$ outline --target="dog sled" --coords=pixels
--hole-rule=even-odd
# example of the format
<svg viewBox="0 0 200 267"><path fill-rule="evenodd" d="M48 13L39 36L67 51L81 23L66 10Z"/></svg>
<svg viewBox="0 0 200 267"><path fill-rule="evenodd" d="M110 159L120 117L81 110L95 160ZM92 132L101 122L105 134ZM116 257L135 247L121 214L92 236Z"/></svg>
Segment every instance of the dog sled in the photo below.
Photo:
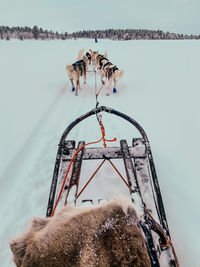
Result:
<svg viewBox="0 0 200 267"><path fill-rule="evenodd" d="M151 266L159 267L160 266L171 266L178 267L179 265L171 239L165 211L158 180L149 141L143 128L133 119L125 114L108 107L102 106L94 109L78 118L69 125L65 130L60 140L57 153L52 181L46 215L47 217L52 216L57 205L65 205L70 202L76 206L88 203L92 204L96 201L100 202L102 199L87 198L87 190L88 186L105 161L111 165L121 179L124 185L129 190L129 195L132 200L138 216L140 227L143 233L151 262ZM94 115L98 116L104 112L115 115L127 121L139 131L141 137L132 139L132 145L129 147L126 140L120 140L120 147L113 146L109 147L87 147L84 141L79 141L76 147L75 141L67 139L70 131L82 121ZM81 171L82 165L84 161L91 161L94 160L101 160L101 163L86 183L80 189ZM124 178L112 162L119 159L123 161L126 177ZM102 140L107 142L104 135ZM83 191L86 193L83 195Z"/></svg>

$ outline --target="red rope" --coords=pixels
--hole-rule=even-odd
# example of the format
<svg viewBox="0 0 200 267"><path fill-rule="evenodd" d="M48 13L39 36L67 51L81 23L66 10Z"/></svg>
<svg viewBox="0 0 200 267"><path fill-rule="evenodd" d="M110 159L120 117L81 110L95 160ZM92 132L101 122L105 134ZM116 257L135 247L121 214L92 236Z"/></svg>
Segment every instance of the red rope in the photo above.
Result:
<svg viewBox="0 0 200 267"><path fill-rule="evenodd" d="M77 200L84 190L94 177L103 164L106 160L107 159L104 159L93 174L92 175L88 181L77 196L76 199Z"/></svg>
<svg viewBox="0 0 200 267"><path fill-rule="evenodd" d="M124 182L131 192L132 192L132 189L130 185L129 185L121 174L116 167L111 161L109 158L108 160L112 166L119 175L120 177Z"/></svg>
<svg viewBox="0 0 200 267"><path fill-rule="evenodd" d="M96 95L97 98L104 85L103 83L99 90L97 94Z"/></svg>
<svg viewBox="0 0 200 267"><path fill-rule="evenodd" d="M82 146L76 151L71 160L67 170L66 173L66 174L63 181L62 186L61 188L57 199L53 210L51 214L51 216L53 216L56 208L60 199L62 192L64 188L65 183L68 175L69 171L74 159L78 152L86 146L88 145L97 143L101 141L102 139L101 137L101 139L95 142L91 142L86 144Z"/></svg>
<svg viewBox="0 0 200 267"><path fill-rule="evenodd" d="M105 136L105 129L101 121L101 119L99 122L101 131L102 133L102 138L104 146L105 148L106 146L106 142L111 142L118 141L116 140L118 139L114 138L111 140L106 139Z"/></svg>
<svg viewBox="0 0 200 267"><path fill-rule="evenodd" d="M131 192L132 192L132 188L130 186L126 181L124 178L113 163L109 160L111 159L105 158L98 167L92 175L88 181L84 186L78 195L77 194L76 201L85 189L87 186L91 181L94 177L105 161L108 160L112 166L119 175L124 182Z"/></svg>
<svg viewBox="0 0 200 267"><path fill-rule="evenodd" d="M102 89L106 82L106 79L104 83L104 84L102 84L99 90L96 95L97 98L99 94Z"/></svg>
<svg viewBox="0 0 200 267"><path fill-rule="evenodd" d="M105 139L105 130L103 125L101 121L100 120L100 125L102 134L102 138L100 140L93 142L92 142L85 144L78 149L73 156L71 160L65 175L60 191L54 207L52 212L51 215L52 216L54 215L55 211L60 199L62 192L64 188L67 177L71 166L75 157L80 150L89 145L98 143L103 140L104 147L106 147L106 141L109 142L113 142L117 140L118 139L114 138L111 140Z"/></svg>

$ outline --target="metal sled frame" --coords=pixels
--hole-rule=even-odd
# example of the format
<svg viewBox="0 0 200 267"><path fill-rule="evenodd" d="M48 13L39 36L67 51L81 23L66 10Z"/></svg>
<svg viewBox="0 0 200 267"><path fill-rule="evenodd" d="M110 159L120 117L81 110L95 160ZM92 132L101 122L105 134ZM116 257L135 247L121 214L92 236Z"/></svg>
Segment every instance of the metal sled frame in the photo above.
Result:
<svg viewBox="0 0 200 267"><path fill-rule="evenodd" d="M75 197L78 195L78 186L82 162L83 160L102 159L114 159L119 158L123 159L127 177L127 183L129 186L131 196L134 202L134 197L139 198L144 211L144 219L139 221L140 226L144 234L152 266L160 266L159 256L164 252L169 259L169 266L179 266L174 249L171 243L170 235L167 221L159 185L150 145L146 134L143 128L133 119L125 114L108 107L101 106L79 117L68 126L61 137L56 158L52 182L50 192L46 216L51 216L54 205L58 181L58 178L61 172L62 163L69 162L76 151L75 146L75 141L66 140L69 133L76 125L85 119L93 115L96 115L101 112L106 112L120 117L131 123L138 130L141 135L141 138L133 138L132 147L128 147L126 140L120 140L120 147L87 148L84 148L78 152L74 160L71 177L66 188L65 194L68 194L70 190L74 185L77 187ZM154 219L151 213L151 209L146 205L145 198L141 189L141 179L148 181L152 189L152 194L157 215L157 220ZM143 153L137 149L138 145L143 146L144 148ZM78 143L77 149L85 143L82 141ZM156 245L154 239L156 233L157 238ZM98 153L95 152L98 148Z"/></svg>

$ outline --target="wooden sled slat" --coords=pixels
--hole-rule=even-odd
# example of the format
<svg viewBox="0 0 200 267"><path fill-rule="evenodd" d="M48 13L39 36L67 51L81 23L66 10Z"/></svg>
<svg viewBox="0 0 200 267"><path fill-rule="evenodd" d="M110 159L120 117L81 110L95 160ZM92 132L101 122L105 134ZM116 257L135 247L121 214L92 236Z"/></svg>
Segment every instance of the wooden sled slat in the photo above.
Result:
<svg viewBox="0 0 200 267"><path fill-rule="evenodd" d="M69 186L71 187L76 184L77 184L79 179L80 173L80 171L82 163L84 148L80 150L75 157L73 166L72 173L70 181L70 185ZM81 141L78 143L77 150L85 144L85 142L83 141Z"/></svg>
<svg viewBox="0 0 200 267"><path fill-rule="evenodd" d="M100 147L98 148L85 148L83 154L83 160L100 159L104 159L104 157L110 158L111 159L118 159L123 158L122 152L120 148L118 147L109 147L103 148L105 147ZM139 150L137 150L133 147L129 147L129 148L130 157L133 158L137 157L138 158L144 158L148 155L146 153L145 146L143 149ZM63 155L63 161L71 161L71 159L76 150L74 149L68 151L68 154ZM143 140L142 137L141 140Z"/></svg>
<svg viewBox="0 0 200 267"><path fill-rule="evenodd" d="M61 164L59 176L60 178L58 182L58 186L57 193L58 194L61 187L67 171L68 167L70 163L71 162L65 162L65 164ZM67 153L67 154L71 153L68 151L74 150L75 146L75 141L73 140L68 140L65 142L65 146L62 149L62 156L61 160L63 160L63 155ZM64 190L63 188L62 194L60 198L61 205L64 204L64 200L66 193L67 190L69 186L70 179L67 179L65 183ZM69 176L70 178L72 171L72 167L69 172ZM73 167L73 162L72 165Z"/></svg>
<svg viewBox="0 0 200 267"><path fill-rule="evenodd" d="M130 153L126 140L121 140L120 143L122 153L125 167L126 172L127 176L128 182L132 189L132 192L134 192L136 187L137 187L135 174L131 157Z"/></svg>
<svg viewBox="0 0 200 267"><path fill-rule="evenodd" d="M79 182L81 168L83 156L84 150L84 148L82 148L76 155L74 159L73 164L72 172L70 180L68 189L66 194L65 203L65 204L67 203L67 199L71 189L73 188L71 187L76 187L75 192L76 190L75 196L77 195ZM78 144L77 148L76 151L86 143L84 141L80 141Z"/></svg>

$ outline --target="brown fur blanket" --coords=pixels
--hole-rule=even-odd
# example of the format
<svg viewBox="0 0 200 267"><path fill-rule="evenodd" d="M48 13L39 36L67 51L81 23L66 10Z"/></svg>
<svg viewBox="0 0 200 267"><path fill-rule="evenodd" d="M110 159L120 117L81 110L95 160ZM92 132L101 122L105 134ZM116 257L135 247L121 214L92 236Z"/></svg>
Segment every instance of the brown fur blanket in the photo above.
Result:
<svg viewBox="0 0 200 267"><path fill-rule="evenodd" d="M10 244L11 249L13 253L13 259L17 267L96 267L121 267L126 267L130 266L141 267L146 267L151 266L150 261L142 233L138 225L137 217L133 205L129 200L122 198L118 198L95 207L79 207L65 206L51 218L36 218L32 219L30 227L26 232L13 240Z"/></svg>

